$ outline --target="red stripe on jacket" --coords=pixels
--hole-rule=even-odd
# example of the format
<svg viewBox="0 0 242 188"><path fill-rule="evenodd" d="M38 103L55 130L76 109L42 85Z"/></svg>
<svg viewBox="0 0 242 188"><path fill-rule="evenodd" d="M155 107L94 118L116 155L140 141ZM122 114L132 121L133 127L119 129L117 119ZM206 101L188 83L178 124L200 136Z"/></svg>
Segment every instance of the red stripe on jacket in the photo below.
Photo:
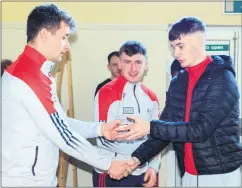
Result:
<svg viewBox="0 0 242 188"><path fill-rule="evenodd" d="M101 106L99 103L99 121L103 121L106 122L107 120L107 114L111 104L114 102L122 99L122 94L126 83L127 83L126 79L122 76L120 76L116 79L115 79L108 83L99 90L98 99L99 102L101 102ZM113 90L115 91L111 92L109 92Z"/></svg>
<svg viewBox="0 0 242 188"><path fill-rule="evenodd" d="M42 73L41 68L43 64L47 61L45 57L42 55L36 50L27 45L26 46L24 50L24 51L14 63L8 67L7 72L12 75L20 79L28 85L39 99L44 107L50 115L51 114L57 111L54 107L54 103L52 100L51 88L50 87L51 83L52 83L50 79Z"/></svg>
<svg viewBox="0 0 242 188"><path fill-rule="evenodd" d="M143 91L147 94L152 101L156 101L158 105L158 112L159 110L158 119L160 117L160 113L159 102L157 97L153 91L152 91L142 83L141 82L141 87Z"/></svg>

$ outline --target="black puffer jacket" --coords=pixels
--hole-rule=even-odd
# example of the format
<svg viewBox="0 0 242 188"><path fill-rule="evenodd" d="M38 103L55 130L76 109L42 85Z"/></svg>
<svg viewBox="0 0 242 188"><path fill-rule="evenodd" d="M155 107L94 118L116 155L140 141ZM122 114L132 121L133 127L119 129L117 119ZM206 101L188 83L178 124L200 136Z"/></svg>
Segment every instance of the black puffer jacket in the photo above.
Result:
<svg viewBox="0 0 242 188"><path fill-rule="evenodd" d="M171 82L167 96L166 105L159 120L151 122L150 138L139 147L132 155L136 157L141 161L141 165L156 155L169 144L170 140L173 143L173 147L176 153L181 174L182 177L184 173L184 146L185 142L192 142L194 160L198 175L207 174L219 174L231 172L240 167L242 163L242 146L239 139L239 94L235 77L235 73L231 62L231 58L227 56L212 56L213 61L209 63L204 72L201 76L194 88L190 110L190 122L184 122L186 101L188 82L188 74L185 70L180 72Z"/></svg>

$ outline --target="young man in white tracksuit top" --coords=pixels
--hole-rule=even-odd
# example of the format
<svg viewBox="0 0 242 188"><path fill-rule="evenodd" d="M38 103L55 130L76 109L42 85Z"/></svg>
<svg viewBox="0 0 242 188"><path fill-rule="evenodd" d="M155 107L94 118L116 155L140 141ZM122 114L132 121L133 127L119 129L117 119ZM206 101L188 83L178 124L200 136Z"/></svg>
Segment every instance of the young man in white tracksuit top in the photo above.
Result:
<svg viewBox="0 0 242 188"><path fill-rule="evenodd" d="M104 122L117 119L122 119L124 124L128 123L126 117L129 115L137 116L145 120L158 119L159 115L159 107L156 95L148 88L141 83L144 73L147 68L147 63L146 50L144 46L138 42L134 41L128 41L122 45L119 52L121 64L121 75L116 79L110 82L100 89L95 99L95 107L96 121ZM131 187L138 186L155 186L157 182L157 174L160 163L160 157L156 157L149 161L148 163L137 169L129 176L120 180L113 179L108 175L106 171L95 168L93 172L93 185L96 187L122 187L127 186ZM142 138L129 142L123 140L119 141L109 141L102 137L97 138L97 143L99 148L103 154L116 160L124 160L129 159L134 150L147 139L147 135Z"/></svg>
<svg viewBox="0 0 242 188"><path fill-rule="evenodd" d="M40 186L49 187L55 187L57 184L56 174L59 156L59 148L66 153L89 164L104 170L109 170L114 176L121 176L119 171L128 170L127 165L122 162L115 161L111 162L111 157L106 156L99 152L97 148L92 146L86 139L101 136L111 140L111 132L121 121L115 121L108 123L99 123L83 122L69 118L65 114L57 98L56 91L55 81L50 71L55 62L60 62L63 56L69 49L69 44L67 39L70 34L70 30L74 28L74 23L71 16L54 5L41 5L32 10L28 18L27 25L27 38L28 43L23 52L13 64L7 68L2 78L2 167L1 174L3 186L18 187ZM128 174L125 171L122 176Z"/></svg>

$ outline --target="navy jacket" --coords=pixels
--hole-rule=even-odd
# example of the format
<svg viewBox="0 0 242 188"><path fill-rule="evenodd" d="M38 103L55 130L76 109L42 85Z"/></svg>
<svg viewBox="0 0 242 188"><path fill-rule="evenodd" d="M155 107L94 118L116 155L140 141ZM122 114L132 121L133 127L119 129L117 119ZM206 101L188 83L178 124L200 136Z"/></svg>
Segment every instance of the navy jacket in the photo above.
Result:
<svg viewBox="0 0 242 188"><path fill-rule="evenodd" d="M172 79L167 95L166 104L164 109L160 117L160 120L152 121L149 139L133 152L132 156L136 157L141 161L141 165L157 154L162 150L171 142L176 153L181 174L182 177L185 171L184 164L184 144L191 141L193 152L194 160L198 175L207 174L219 174L231 172L240 167L242 163L242 147L239 136L239 93L235 77L235 72L233 68L231 58L223 55L224 56L212 56L212 62L208 64L205 70L194 87L190 112L190 122L184 122L188 81L188 74L186 70L181 71L177 76Z"/></svg>

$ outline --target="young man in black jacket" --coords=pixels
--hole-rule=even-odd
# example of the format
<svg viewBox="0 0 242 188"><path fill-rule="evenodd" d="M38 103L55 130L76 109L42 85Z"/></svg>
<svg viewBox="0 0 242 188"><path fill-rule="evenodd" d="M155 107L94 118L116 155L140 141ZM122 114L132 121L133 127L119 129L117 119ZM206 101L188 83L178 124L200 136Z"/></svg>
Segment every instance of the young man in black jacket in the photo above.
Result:
<svg viewBox="0 0 242 188"><path fill-rule="evenodd" d="M147 122L134 118L135 123L128 128L120 128L119 130L127 129L131 130L125 134L119 136L119 139L124 138L128 140L136 139L146 134L150 134L150 138L145 142L132 154L133 158L130 161L130 165L134 168L138 165L142 165L153 157L166 147L171 141L176 154L181 175L183 187L197 186L202 187L212 187L210 186L228 187L232 186L237 187L241 187L241 173L239 168L242 163L242 146L240 141L239 128L239 93L235 77L235 72L233 67L231 58L228 56L210 56L206 55L205 44L205 26L201 21L193 17L187 17L174 24L169 31L169 39L173 52L174 57L179 61L181 66L185 69L178 74L171 82L169 88L165 106L159 120Z"/></svg>

